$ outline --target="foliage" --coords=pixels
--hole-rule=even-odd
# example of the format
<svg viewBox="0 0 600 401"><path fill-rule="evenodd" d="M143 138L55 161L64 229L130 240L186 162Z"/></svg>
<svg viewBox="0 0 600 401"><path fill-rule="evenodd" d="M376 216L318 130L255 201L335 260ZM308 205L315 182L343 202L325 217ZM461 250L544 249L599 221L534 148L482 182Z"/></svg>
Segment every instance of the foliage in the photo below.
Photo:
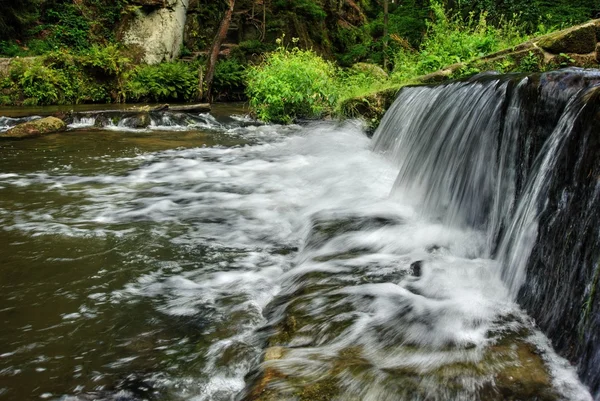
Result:
<svg viewBox="0 0 600 401"><path fill-rule="evenodd" d="M105 45L115 40L114 32L117 25L121 20L122 15L132 11L135 7L129 5L129 0L0 0L0 54L11 55L41 55L51 51L63 48L67 48L72 51L79 51L87 49L94 44Z"/></svg>
<svg viewBox="0 0 600 401"><path fill-rule="evenodd" d="M521 72L536 72L540 71L542 63L538 56L537 56L531 51L529 51L527 56L523 57L518 64L517 70Z"/></svg>
<svg viewBox="0 0 600 401"><path fill-rule="evenodd" d="M245 66L236 59L225 59L218 62L216 66L212 89L217 98L231 98L235 94L243 94L245 87L245 83L246 75Z"/></svg>
<svg viewBox="0 0 600 401"><path fill-rule="evenodd" d="M275 8L286 9L291 11L297 15L314 20L318 21L326 19L327 14L319 2L312 0L295 0L294 2L290 2L287 0L274 0L273 4Z"/></svg>
<svg viewBox="0 0 600 401"><path fill-rule="evenodd" d="M24 104L28 105L73 104L91 102L97 102L124 101L124 80L130 68L127 58L114 46L108 46L104 48L94 47L84 53L75 53L64 49L51 52L45 56L32 59L16 59L12 61L9 73L2 83L3 96L0 100L1 104Z"/></svg>
<svg viewBox="0 0 600 401"><path fill-rule="evenodd" d="M80 58L82 65L91 69L99 79L114 81L115 90L114 97L117 102L126 101L125 76L131 62L121 51L116 45L112 45L102 46L94 45L87 51L83 53L83 57Z"/></svg>
<svg viewBox="0 0 600 401"><path fill-rule="evenodd" d="M448 18L442 5L436 2L432 2L433 21L429 23L427 33L418 52L401 49L395 56L394 80L403 81L438 70L445 66L456 63L463 62L515 45L525 40L525 37L520 34L520 29L514 22L508 21L502 24L504 28L496 28L487 23L485 11L476 20L472 13L465 22L457 13Z"/></svg>
<svg viewBox="0 0 600 401"><path fill-rule="evenodd" d="M181 62L173 62L154 65L144 65L136 67L128 79L127 86L128 98L136 100L167 101L167 100L186 101L191 100L195 97L198 86L198 66L193 65Z"/></svg>
<svg viewBox="0 0 600 401"><path fill-rule="evenodd" d="M0 0L0 40L2 40L21 36L25 30L38 16L40 0Z"/></svg>
<svg viewBox="0 0 600 401"><path fill-rule="evenodd" d="M295 46L290 49L281 45L277 50L266 55L262 64L248 68L247 89L251 107L259 119L264 121L283 122L287 123L299 118L308 118L319 117L331 110L337 97L337 86L335 80L336 69L332 64L324 60L311 50L302 50Z"/></svg>
<svg viewBox="0 0 600 401"><path fill-rule="evenodd" d="M387 86L388 81L387 77L369 72L368 70L357 68L356 66L352 68L339 71L336 78L338 87L338 99L351 98L361 96L366 93L370 93L374 90L379 90Z"/></svg>
<svg viewBox="0 0 600 401"><path fill-rule="evenodd" d="M539 32L539 28L546 29L556 29L583 22L593 17L600 9L596 0L582 0L576 1L566 0L447 0L447 6L459 13L465 18L474 11L477 15L485 12L488 16L490 22L496 26L500 26L502 20L509 16L514 16L523 26L526 32L532 34Z"/></svg>
<svg viewBox="0 0 600 401"><path fill-rule="evenodd" d="M64 3L59 6L49 8L45 14L45 28L49 29L50 33L47 39L55 48L62 47L67 47L71 49L78 50L87 49L90 45L89 36L90 28L90 24L83 16L74 3Z"/></svg>

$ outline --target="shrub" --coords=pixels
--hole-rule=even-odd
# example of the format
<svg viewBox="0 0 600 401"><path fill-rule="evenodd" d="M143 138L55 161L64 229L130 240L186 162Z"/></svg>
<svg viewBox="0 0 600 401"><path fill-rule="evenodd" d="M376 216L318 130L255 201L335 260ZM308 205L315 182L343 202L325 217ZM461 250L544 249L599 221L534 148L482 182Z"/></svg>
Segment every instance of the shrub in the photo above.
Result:
<svg viewBox="0 0 600 401"><path fill-rule="evenodd" d="M18 84L21 88L25 98L24 105L45 105L54 104L59 101L59 90L65 82L64 76L59 72L47 67L36 61L30 65L21 67L17 66L18 69L23 68L23 72L18 79Z"/></svg>
<svg viewBox="0 0 600 401"><path fill-rule="evenodd" d="M246 75L245 66L235 59L225 59L218 62L216 66L212 89L217 98L230 98L237 94L238 98L244 92Z"/></svg>
<svg viewBox="0 0 600 401"><path fill-rule="evenodd" d="M259 119L266 121L289 123L297 118L312 118L319 117L331 110L337 97L337 88L335 80L336 69L332 64L324 60L311 50L302 50L296 47L289 49L281 45L282 40L278 39L279 46L277 50L266 55L264 61L260 64L249 68L247 75L247 91L251 107Z"/></svg>
<svg viewBox="0 0 600 401"><path fill-rule="evenodd" d="M103 46L93 45L90 49L83 53L80 58L82 65L91 70L97 79L111 82L116 91L113 95L115 101L120 102L126 100L126 86L125 82L127 73L130 68L130 61L120 50L116 45L111 45Z"/></svg>
<svg viewBox="0 0 600 401"><path fill-rule="evenodd" d="M145 65L137 67L130 76L127 85L127 91L131 99L140 100L164 101L171 100L184 101L193 99L197 93L198 83L198 70L196 65L179 62L172 62L155 65Z"/></svg>

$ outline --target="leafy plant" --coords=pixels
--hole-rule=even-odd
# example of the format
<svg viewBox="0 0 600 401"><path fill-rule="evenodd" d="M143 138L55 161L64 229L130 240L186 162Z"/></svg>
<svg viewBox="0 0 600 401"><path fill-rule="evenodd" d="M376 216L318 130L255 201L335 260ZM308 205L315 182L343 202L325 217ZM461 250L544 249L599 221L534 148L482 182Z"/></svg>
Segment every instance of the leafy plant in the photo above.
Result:
<svg viewBox="0 0 600 401"><path fill-rule="evenodd" d="M196 66L180 62L173 62L154 65L146 65L138 66L132 73L129 78L127 85L127 90L130 98L137 100L148 100L159 101L174 100L181 101L190 100L195 97L198 86L198 78Z"/></svg>
<svg viewBox="0 0 600 401"><path fill-rule="evenodd" d="M531 51L529 51L527 56L523 57L518 64L517 70L523 72L536 72L540 71L541 67L541 61L539 57Z"/></svg>
<svg viewBox="0 0 600 401"><path fill-rule="evenodd" d="M319 117L331 110L337 97L337 88L335 80L336 68L330 63L324 60L311 50L302 50L295 46L289 49L282 44L284 40L278 39L279 46L277 50L266 55L264 60L261 64L248 68L247 93L250 100L250 105L260 120L267 121L289 123L295 119L305 117Z"/></svg>
<svg viewBox="0 0 600 401"><path fill-rule="evenodd" d="M45 66L38 62L35 62L27 67L19 78L18 83L22 89L23 94L25 98L24 104L29 105L47 105L57 103L59 99L59 89L65 81L63 76L59 72Z"/></svg>
<svg viewBox="0 0 600 401"><path fill-rule="evenodd" d="M217 62L212 89L218 99L221 95L225 95L225 97L231 97L235 93L243 93L245 88L245 81L246 77L245 66L235 59L227 59Z"/></svg>
<svg viewBox="0 0 600 401"><path fill-rule="evenodd" d="M120 102L126 100L125 78L129 68L130 61L120 50L117 45L112 45L102 46L94 45L86 52L82 54L81 63L88 68L94 69L101 78L107 78L115 82L116 92L114 95L115 101Z"/></svg>

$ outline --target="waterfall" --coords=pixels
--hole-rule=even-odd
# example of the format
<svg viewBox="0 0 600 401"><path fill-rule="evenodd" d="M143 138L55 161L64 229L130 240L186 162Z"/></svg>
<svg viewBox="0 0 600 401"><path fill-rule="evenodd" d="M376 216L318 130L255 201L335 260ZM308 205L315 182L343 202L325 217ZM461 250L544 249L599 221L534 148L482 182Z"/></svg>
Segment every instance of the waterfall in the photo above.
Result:
<svg viewBox="0 0 600 401"><path fill-rule="evenodd" d="M400 169L391 194L416 206L421 213L450 226L467 227L482 231L488 239L482 254L498 260L498 272L512 295L536 320L562 354L578 366L580 375L600 400L600 375L596 372L600 359L600 303L596 297L600 267L600 217L595 210L600 192L600 174L597 106L599 71L569 69L527 76L486 74L442 85L403 88L374 135L374 150L391 159Z"/></svg>

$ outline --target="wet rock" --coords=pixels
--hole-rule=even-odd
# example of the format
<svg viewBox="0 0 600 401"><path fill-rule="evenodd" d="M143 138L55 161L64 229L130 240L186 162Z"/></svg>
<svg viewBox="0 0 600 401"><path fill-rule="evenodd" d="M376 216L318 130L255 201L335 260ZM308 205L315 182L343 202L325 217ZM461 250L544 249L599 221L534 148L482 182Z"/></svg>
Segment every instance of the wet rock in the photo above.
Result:
<svg viewBox="0 0 600 401"><path fill-rule="evenodd" d="M422 273L422 267L423 261L415 261L417 262L413 262L410 266L411 274L416 277L420 277Z"/></svg>
<svg viewBox="0 0 600 401"><path fill-rule="evenodd" d="M107 126L110 125L111 121L107 116L100 114L95 118L94 127L98 128L102 128Z"/></svg>
<svg viewBox="0 0 600 401"><path fill-rule="evenodd" d="M300 355L284 347L271 347L266 351L264 369L247 391L243 401L300 400L360 400L366 394L395 394L396 399L463 399L493 401L518 400L557 401L561 398L552 386L551 377L538 350L524 338L512 333L504 337L496 344L486 349L482 357L477 358L479 350L474 347L464 348L465 356L463 360L431 368L411 365L381 368L375 365L366 357L368 351L359 346L347 347L332 355L330 351L310 356L318 373L306 368L301 362L295 367ZM408 360L412 354L429 351L407 346L401 346L389 351L397 353L402 348ZM445 352L456 354L457 349L449 349Z"/></svg>
<svg viewBox="0 0 600 401"><path fill-rule="evenodd" d="M152 121L149 113L140 113L132 117L128 117L123 120L124 125L131 128L142 129L146 128L150 125Z"/></svg>
<svg viewBox="0 0 600 401"><path fill-rule="evenodd" d="M36 137L48 134L64 131L66 130L66 126L65 122L55 117L47 117L40 119L31 121L20 124L3 133L0 133L0 138L9 138L18 139Z"/></svg>
<svg viewBox="0 0 600 401"><path fill-rule="evenodd" d="M74 116L72 111L59 111L52 114L52 117L55 117L60 119L66 123L64 124L69 124L73 123L74 119Z"/></svg>
<svg viewBox="0 0 600 401"><path fill-rule="evenodd" d="M402 224L403 223L399 218L392 216L337 216L316 216L312 227L307 239L306 244L306 248L313 248L338 236L348 232L381 228L386 226Z"/></svg>

